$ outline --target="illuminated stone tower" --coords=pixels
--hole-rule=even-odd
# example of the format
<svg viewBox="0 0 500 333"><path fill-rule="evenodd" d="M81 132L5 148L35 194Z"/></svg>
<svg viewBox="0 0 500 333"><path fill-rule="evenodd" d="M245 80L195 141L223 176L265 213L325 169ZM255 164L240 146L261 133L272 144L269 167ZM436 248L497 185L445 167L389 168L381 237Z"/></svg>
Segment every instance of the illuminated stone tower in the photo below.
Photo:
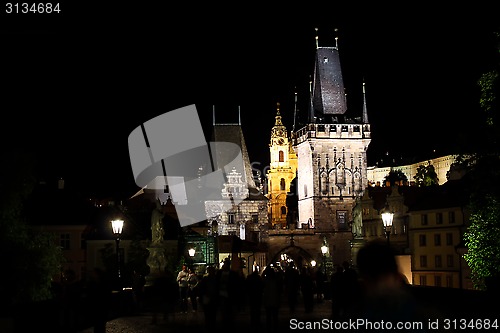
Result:
<svg viewBox="0 0 500 333"><path fill-rule="evenodd" d="M298 228L313 228L320 238L325 240L329 248L329 254L336 263L351 259L351 252L350 248L352 239L351 227L353 220L353 208L356 203L357 198L361 197L367 184L367 158L366 153L371 140L363 85L363 105L356 114L356 110L347 110L347 106L339 55L338 44L334 47L319 47L316 36L316 55L313 79L310 83L310 107L307 124L292 133L293 143L298 159L298 179L297 184L299 219Z"/></svg>
<svg viewBox="0 0 500 333"><path fill-rule="evenodd" d="M283 124L278 102L277 107L277 112L275 118L275 124L271 131L271 138L269 146L270 152L270 167L267 173L268 192L267 196L269 200L268 213L271 218L272 227L282 228L286 227L286 217L287 213L286 200L287 194L290 190L290 183L296 177L297 163L297 157L291 145L286 128Z"/></svg>

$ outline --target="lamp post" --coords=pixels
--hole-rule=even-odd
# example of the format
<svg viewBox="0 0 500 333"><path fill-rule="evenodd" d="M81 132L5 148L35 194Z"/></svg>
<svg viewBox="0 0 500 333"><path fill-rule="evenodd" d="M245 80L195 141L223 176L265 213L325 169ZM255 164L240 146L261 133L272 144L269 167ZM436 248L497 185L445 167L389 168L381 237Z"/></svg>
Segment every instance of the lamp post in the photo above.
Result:
<svg viewBox="0 0 500 333"><path fill-rule="evenodd" d="M381 214L384 227L387 239L387 245L390 246L390 235L393 221L394 213L393 213L388 209L387 205L382 212Z"/></svg>
<svg viewBox="0 0 500 333"><path fill-rule="evenodd" d="M321 251L322 255L323 263L322 262L324 276L326 276L326 254L328 250L328 248L326 244L323 244L321 247Z"/></svg>
<svg viewBox="0 0 500 333"><path fill-rule="evenodd" d="M214 252L214 262L217 266L219 263L218 244L218 224L216 220L215 219L212 223L212 228L211 233L213 238Z"/></svg>
<svg viewBox="0 0 500 333"><path fill-rule="evenodd" d="M120 237L122 233L123 229L124 221L119 219L116 219L111 221L113 233L114 233L116 243L116 247L117 267L117 272L118 282L120 281L121 277L121 272L120 267L121 261L119 247Z"/></svg>
<svg viewBox="0 0 500 333"><path fill-rule="evenodd" d="M194 260L194 258L193 260L196 251L195 248L190 248L188 251L190 257L191 265L192 266L193 266ZM193 268L194 270L194 267L190 267Z"/></svg>

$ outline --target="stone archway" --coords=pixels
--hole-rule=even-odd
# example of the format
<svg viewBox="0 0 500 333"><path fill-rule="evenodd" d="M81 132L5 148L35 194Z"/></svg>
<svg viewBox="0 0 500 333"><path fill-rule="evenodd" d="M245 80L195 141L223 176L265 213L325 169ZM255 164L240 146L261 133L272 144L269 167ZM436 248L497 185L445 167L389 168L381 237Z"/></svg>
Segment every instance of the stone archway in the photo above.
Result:
<svg viewBox="0 0 500 333"><path fill-rule="evenodd" d="M292 258L298 268L306 265L310 265L311 260L313 260L313 256L308 252L301 247L293 245L288 245L275 253L270 259L267 263L267 265L274 263L280 260L281 254L285 254L291 258Z"/></svg>

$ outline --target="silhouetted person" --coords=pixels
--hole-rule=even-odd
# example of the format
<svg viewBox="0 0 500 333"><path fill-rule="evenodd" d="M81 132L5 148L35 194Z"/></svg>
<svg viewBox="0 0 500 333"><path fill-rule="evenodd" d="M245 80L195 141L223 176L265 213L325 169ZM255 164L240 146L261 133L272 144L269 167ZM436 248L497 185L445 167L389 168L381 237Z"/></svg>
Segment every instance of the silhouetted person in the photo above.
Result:
<svg viewBox="0 0 500 333"><path fill-rule="evenodd" d="M276 332L278 328L278 319L282 285L280 280L278 274L273 267L267 266L264 270L262 274L263 282L263 305L265 309L266 317L266 330L269 332Z"/></svg>
<svg viewBox="0 0 500 333"><path fill-rule="evenodd" d="M298 270L290 264L285 270L284 278L284 282L285 286L284 287L287 299L287 303L291 314L294 314L296 309L298 299L298 295L300 290L300 274Z"/></svg>
<svg viewBox="0 0 500 333"><path fill-rule="evenodd" d="M337 319L343 316L343 302L344 298L343 293L343 269L340 265L336 264L330 280L331 284L330 289L331 287L332 303L332 318Z"/></svg>
<svg viewBox="0 0 500 333"><path fill-rule="evenodd" d="M264 283L262 278L257 270L247 276L245 283L245 289L247 293L247 300L249 308L250 314L250 322L252 329L258 330L261 325L261 315L263 296Z"/></svg>
<svg viewBox="0 0 500 333"><path fill-rule="evenodd" d="M239 276L237 272L232 270L230 260L224 260L222 267L217 272L217 279L218 293L219 307L222 320L223 330L229 330L233 328L234 320L234 314L240 301L238 298L239 294L238 288L239 284Z"/></svg>
<svg viewBox="0 0 500 333"><path fill-rule="evenodd" d="M367 321L374 322L383 320L395 324L398 322L415 322L420 321L425 322L425 318L422 314L421 309L402 280L394 254L392 250L385 241L378 240L369 242L359 250L357 257L357 263L363 290L364 298L360 308L356 316L358 318L365 318ZM420 328L419 332L423 332ZM423 329L426 329L425 324Z"/></svg>
<svg viewBox="0 0 500 333"><path fill-rule="evenodd" d="M168 298L178 294L172 290L173 279L171 275L166 272L158 276L153 280L152 284L149 288L148 292L152 315L151 323L154 325L158 323L158 316L162 315L164 319L168 319ZM175 291L177 291L177 285L175 285Z"/></svg>
<svg viewBox="0 0 500 333"><path fill-rule="evenodd" d="M94 328L94 333L106 333L106 324L108 320L109 310L111 303L111 286L103 270L99 268L95 268L91 273L91 275L87 287L91 318L92 324Z"/></svg>
<svg viewBox="0 0 500 333"><path fill-rule="evenodd" d="M314 307L314 282L312 274L309 268L304 266L301 270L300 279L300 286L303 300L304 308L305 312L308 313L312 312Z"/></svg>
<svg viewBox="0 0 500 333"><path fill-rule="evenodd" d="M146 282L146 280L144 276L139 272L135 270L133 271L132 282L132 288L134 300L134 310L137 311L141 311L143 306L144 296L144 290Z"/></svg>
<svg viewBox="0 0 500 333"><path fill-rule="evenodd" d="M358 273L350 266L349 262L345 261L342 264L341 287L341 315L345 317L351 317L355 316L356 308L355 310L356 300L361 297L361 287L358 280Z"/></svg>
<svg viewBox="0 0 500 333"><path fill-rule="evenodd" d="M325 275L323 272L324 268L322 265L317 271L315 275L315 284L316 298L318 303L322 303L324 296L325 289L324 291L325 281Z"/></svg>
<svg viewBox="0 0 500 333"><path fill-rule="evenodd" d="M207 273L201 279L198 284L198 292L199 298L204 314L205 324L208 332L215 332L216 328L216 323L218 303L218 288L217 281L216 268L210 265L207 269Z"/></svg>
<svg viewBox="0 0 500 333"><path fill-rule="evenodd" d="M178 286L179 290L179 294L180 310L183 313L187 313L188 307L188 286L189 274L188 269L186 265L183 265L181 270L178 272L177 279Z"/></svg>
<svg viewBox="0 0 500 333"><path fill-rule="evenodd" d="M199 280L197 273L193 270L189 268L188 289L188 296L191 303L192 310L193 312L197 312L198 308L198 288L197 288Z"/></svg>

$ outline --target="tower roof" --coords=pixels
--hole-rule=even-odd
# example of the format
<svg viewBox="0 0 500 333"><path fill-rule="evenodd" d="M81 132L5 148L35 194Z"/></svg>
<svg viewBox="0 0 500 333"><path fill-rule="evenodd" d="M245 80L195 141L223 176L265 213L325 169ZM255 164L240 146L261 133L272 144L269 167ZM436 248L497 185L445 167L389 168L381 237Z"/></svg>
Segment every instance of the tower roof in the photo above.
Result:
<svg viewBox="0 0 500 333"><path fill-rule="evenodd" d="M316 114L325 115L343 115L347 109L344 86L339 55L337 47L318 47L316 53L312 97L312 105Z"/></svg>
<svg viewBox="0 0 500 333"><path fill-rule="evenodd" d="M237 170L242 173L242 174L250 190L257 188L253 177L251 165L242 129L240 124L214 124L211 139L214 142L228 142L236 144L240 147L243 161L244 169L246 170ZM212 156L214 156L214 168L223 168L231 163L235 156L229 156L221 152L212 152Z"/></svg>

